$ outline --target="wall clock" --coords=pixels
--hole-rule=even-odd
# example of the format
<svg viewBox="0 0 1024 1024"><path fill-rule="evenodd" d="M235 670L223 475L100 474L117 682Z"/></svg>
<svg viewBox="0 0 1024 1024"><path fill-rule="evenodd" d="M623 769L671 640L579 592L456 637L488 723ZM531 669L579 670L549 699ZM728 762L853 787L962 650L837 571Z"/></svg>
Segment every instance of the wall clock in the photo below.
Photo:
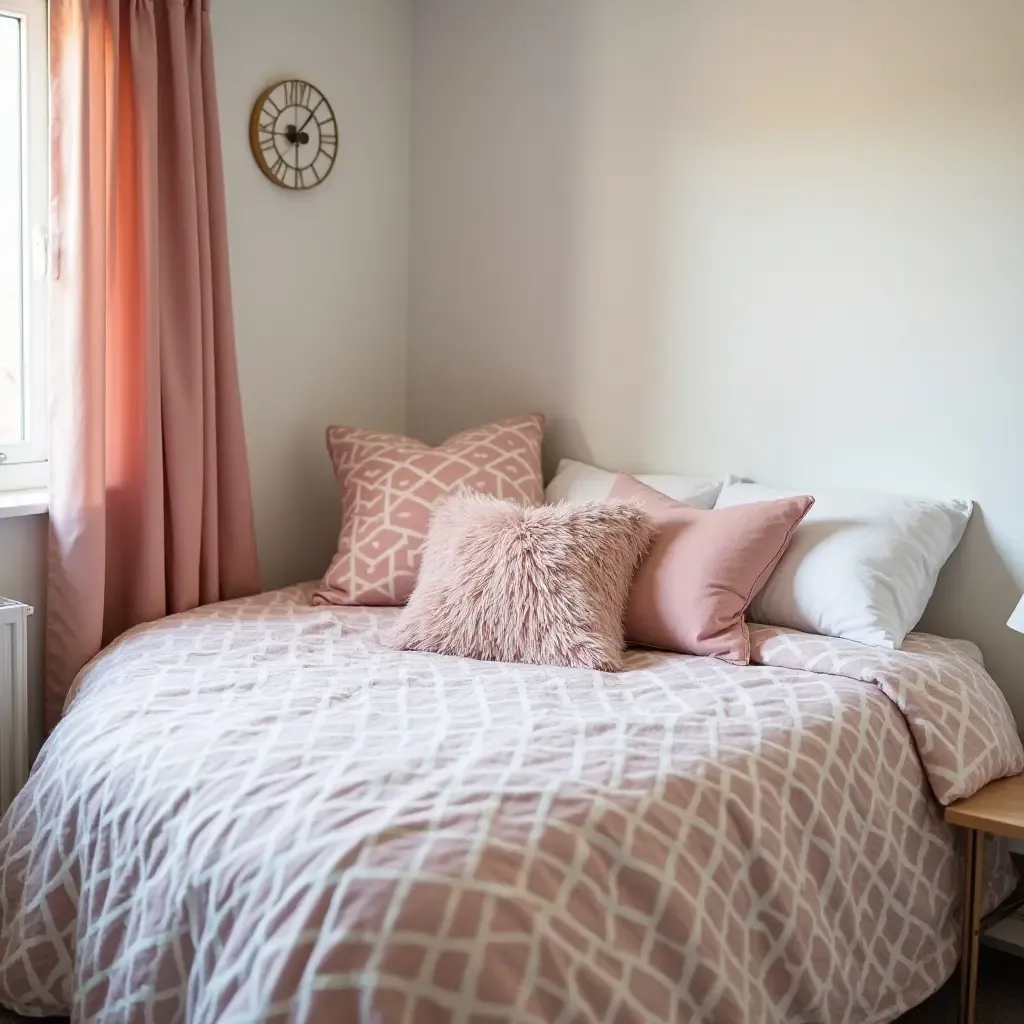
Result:
<svg viewBox="0 0 1024 1024"><path fill-rule="evenodd" d="M308 82L294 79L276 83L263 91L255 103L250 120L250 145L257 163L264 174L277 185L293 190L306 190L321 184L331 172L337 155L338 145L337 123L331 106L324 95Z"/></svg>

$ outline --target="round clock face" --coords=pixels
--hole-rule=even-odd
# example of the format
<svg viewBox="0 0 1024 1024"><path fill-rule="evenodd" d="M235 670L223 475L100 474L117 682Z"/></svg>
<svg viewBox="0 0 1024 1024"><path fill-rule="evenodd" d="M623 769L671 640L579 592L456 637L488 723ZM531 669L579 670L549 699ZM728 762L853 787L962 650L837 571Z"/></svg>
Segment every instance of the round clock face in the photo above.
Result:
<svg viewBox="0 0 1024 1024"><path fill-rule="evenodd" d="M317 186L328 176L334 165L338 148L337 124L331 106L322 93L309 83L299 80L287 80L271 86L260 95L253 109L250 122L250 142L256 161L265 175L278 185L292 190L305 190Z"/></svg>

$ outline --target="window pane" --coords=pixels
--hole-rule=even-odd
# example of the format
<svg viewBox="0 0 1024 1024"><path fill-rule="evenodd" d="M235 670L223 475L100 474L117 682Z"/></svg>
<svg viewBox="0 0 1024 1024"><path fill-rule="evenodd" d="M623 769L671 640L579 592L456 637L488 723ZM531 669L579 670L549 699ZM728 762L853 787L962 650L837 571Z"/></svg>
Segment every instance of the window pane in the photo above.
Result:
<svg viewBox="0 0 1024 1024"><path fill-rule="evenodd" d="M0 15L0 139L8 140L0 149L0 444L21 441L25 438L23 398L23 246L22 213L23 201L21 176L23 135L21 122L22 100L21 23L17 18Z"/></svg>

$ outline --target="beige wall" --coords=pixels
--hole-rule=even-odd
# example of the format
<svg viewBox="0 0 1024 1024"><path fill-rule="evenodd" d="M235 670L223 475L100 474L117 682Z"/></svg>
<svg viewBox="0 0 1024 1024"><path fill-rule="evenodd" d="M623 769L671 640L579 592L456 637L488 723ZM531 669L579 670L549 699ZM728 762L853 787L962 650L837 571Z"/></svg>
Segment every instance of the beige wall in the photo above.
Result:
<svg viewBox="0 0 1024 1024"><path fill-rule="evenodd" d="M419 1L415 9L412 335L409 362L409 428L431 439L491 417L539 408L555 415L548 460L570 453L613 467L743 474L807 488L842 486L973 497L981 506L926 618L928 628L977 640L1024 724L1024 640L1003 625L1024 584L1024 7L1018 0L870 0L866 2L651 0Z"/></svg>
<svg viewBox="0 0 1024 1024"><path fill-rule="evenodd" d="M339 511L336 490L322 438L327 423L342 422L399 431L405 427L409 190L411 19L409 0L219 0L212 6L225 159L238 355L264 584L276 586L322 575L336 546ZM252 104L265 85L287 77L304 77L325 92L339 123L340 151L333 173L322 186L303 194L288 193L263 177L250 154L247 131Z"/></svg>

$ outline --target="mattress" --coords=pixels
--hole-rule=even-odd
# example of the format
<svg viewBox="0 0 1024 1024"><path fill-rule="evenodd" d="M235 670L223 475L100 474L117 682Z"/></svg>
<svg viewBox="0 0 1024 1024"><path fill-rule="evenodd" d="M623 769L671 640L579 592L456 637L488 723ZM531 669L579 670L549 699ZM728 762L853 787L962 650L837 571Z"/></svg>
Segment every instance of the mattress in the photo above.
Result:
<svg viewBox="0 0 1024 1024"><path fill-rule="evenodd" d="M379 642L395 611L310 607L306 587L198 610L130 631L85 669L24 790L0 824L0 1003L27 1015L70 1014L78 1021L478 1022L887 1022L940 987L957 963L959 878L954 839L939 806L1024 767L1024 754L1006 703L970 644L913 634L901 653L754 626L751 667L635 649L618 675L390 652ZM994 856L994 897L1013 885L1005 861Z"/></svg>

